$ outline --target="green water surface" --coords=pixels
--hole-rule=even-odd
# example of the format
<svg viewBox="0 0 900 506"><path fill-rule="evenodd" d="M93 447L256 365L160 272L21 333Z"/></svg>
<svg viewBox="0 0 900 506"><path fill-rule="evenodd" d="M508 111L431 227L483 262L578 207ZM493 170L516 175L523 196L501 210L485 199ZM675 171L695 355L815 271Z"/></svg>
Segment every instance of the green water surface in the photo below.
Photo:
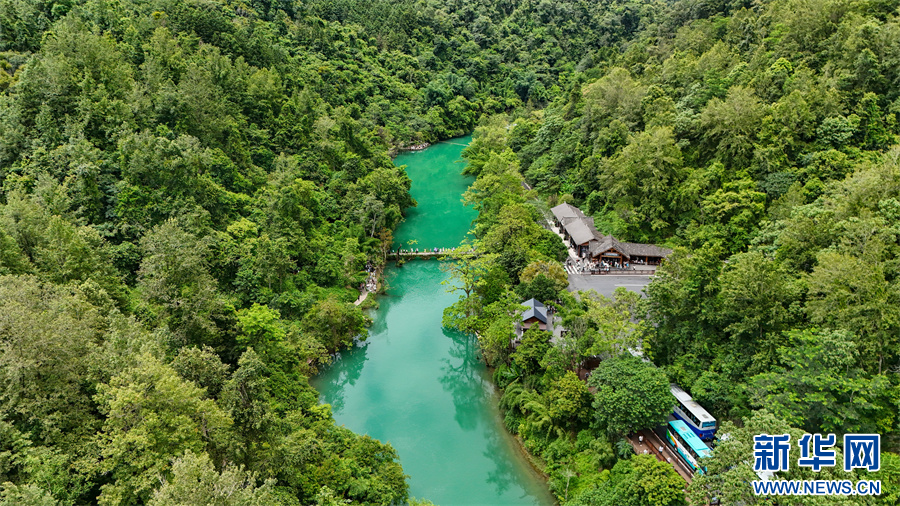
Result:
<svg viewBox="0 0 900 506"><path fill-rule="evenodd" d="M464 167L460 154L462 150L471 140L471 135L438 143L422 151L404 153L395 158L394 163L399 166L406 165L408 174L412 181L410 192L419 206L405 210L405 220L395 232L395 247L401 246L408 250L410 240L418 241L410 247L421 250L442 247L455 247L465 238L477 213L470 207L464 207L461 202L463 192L475 179L471 177L464 177L460 174Z"/></svg>
<svg viewBox="0 0 900 506"><path fill-rule="evenodd" d="M485 366L476 359L476 343L472 337L441 328L442 310L458 298L440 284L446 277L436 260L413 260L401 267L391 266L386 273L387 294L379 297L380 308L372 314L374 321L367 343L342 353L333 365L311 381L321 394L322 402L331 404L336 421L355 431L391 444L398 451L402 466L409 477L410 496L428 499L441 506L466 505L552 505L553 501L542 478L530 467L511 436L505 431L497 406L497 397ZM458 201L468 182L459 175L460 164L454 164L463 146L448 143L435 146L422 152L398 157L396 164L406 164L413 182L414 195L421 205L402 227L398 237L417 237L429 247L455 246L466 232L474 213ZM430 178L427 184L419 184L423 177ZM463 145L470 139L453 141ZM439 212L431 214L432 204Z"/></svg>

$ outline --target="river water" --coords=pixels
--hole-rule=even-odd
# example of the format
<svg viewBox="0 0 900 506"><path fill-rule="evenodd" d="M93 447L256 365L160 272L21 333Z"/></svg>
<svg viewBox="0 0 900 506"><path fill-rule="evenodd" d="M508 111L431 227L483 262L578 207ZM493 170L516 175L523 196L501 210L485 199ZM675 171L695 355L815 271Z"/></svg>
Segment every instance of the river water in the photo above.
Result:
<svg viewBox="0 0 900 506"><path fill-rule="evenodd" d="M368 342L342 353L336 362L312 380L324 403L331 404L335 420L354 431L390 443L398 451L403 469L409 476L410 496L430 500L439 506L468 505L549 505L554 503L542 478L530 467L512 437L505 430L498 410L496 394L485 366L477 360L474 338L441 328L442 310L458 298L440 283L447 278L436 260L413 260L400 267L392 266L386 270L387 294L378 298L380 308L372 313L374 321ZM419 204L395 234L399 245L415 238L416 248L453 247L465 236L476 213L462 205L460 196L472 179L461 176L460 152L471 138L467 137L438 144L420 152L399 155L394 163L406 166L413 183L410 191Z"/></svg>

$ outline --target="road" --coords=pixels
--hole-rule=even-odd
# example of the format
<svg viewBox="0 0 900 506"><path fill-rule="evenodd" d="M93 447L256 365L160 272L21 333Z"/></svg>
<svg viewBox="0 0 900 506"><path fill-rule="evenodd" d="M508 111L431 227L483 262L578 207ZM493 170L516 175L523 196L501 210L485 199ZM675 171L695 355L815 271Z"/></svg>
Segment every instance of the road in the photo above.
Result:
<svg viewBox="0 0 900 506"><path fill-rule="evenodd" d="M669 462L688 485L692 482L693 471L669 445L664 443L654 431L650 430L643 430L627 438L637 454L642 454L646 453L655 455L657 459L663 462ZM640 436L643 436L643 442L640 441ZM663 447L662 453L658 448Z"/></svg>

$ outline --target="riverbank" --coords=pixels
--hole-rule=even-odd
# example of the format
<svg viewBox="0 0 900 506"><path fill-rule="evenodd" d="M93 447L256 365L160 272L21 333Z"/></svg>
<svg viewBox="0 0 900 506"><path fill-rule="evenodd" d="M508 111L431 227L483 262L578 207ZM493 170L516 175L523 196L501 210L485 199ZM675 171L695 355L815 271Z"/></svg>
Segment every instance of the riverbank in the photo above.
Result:
<svg viewBox="0 0 900 506"><path fill-rule="evenodd" d="M397 452L408 478L410 496L426 498L442 506L479 504L551 506L554 502L543 475L527 457L519 441L506 431L498 405L499 397L489 371L478 358L478 345L471 336L442 327L443 309L454 302L457 295L446 290L447 275L440 262L405 262L424 255L411 255L386 264L379 283L378 311L373 313L368 340L342 352L310 382L321 394L320 401L331 405L335 420L353 430L390 444ZM400 247L434 251L456 247L467 234L477 211L462 205L460 197L474 178L462 176L459 155L469 138L440 144L423 151L402 153L394 163L407 166L412 182L411 193L420 206L407 210L406 221L395 231L394 252ZM367 295L360 305L372 304L377 297Z"/></svg>
<svg viewBox="0 0 900 506"><path fill-rule="evenodd" d="M394 146L390 147L387 154L390 158L394 159L400 154L406 152L414 152L423 151L428 148L433 144L426 142L410 145L404 145Z"/></svg>
<svg viewBox="0 0 900 506"><path fill-rule="evenodd" d="M397 451L405 473L409 475L410 496L426 498L443 506L478 504L528 504L548 506L554 503L546 487L544 478L525 457L518 441L506 431L498 404L498 392L487 369L477 356L478 345L472 337L442 327L443 309L456 299L441 283L447 278L439 262L410 262L399 268L390 263L385 272L387 291L378 297L379 310L371 314L373 320L368 340L342 352L310 382L321 394L321 401L331 405L335 420L350 429L390 444Z"/></svg>
<svg viewBox="0 0 900 506"><path fill-rule="evenodd" d="M542 478L546 483L550 477L546 470L546 463L539 457L534 455L526 448L524 439L520 435L509 433L504 424L504 431L516 442L516 448L522 458L528 462L532 470ZM502 422L502 411L499 411L499 401L502 396L503 392L494 380L494 374L497 368L486 367L491 379L491 383L494 387L498 405L498 412L500 413ZM560 503L554 499L554 505Z"/></svg>

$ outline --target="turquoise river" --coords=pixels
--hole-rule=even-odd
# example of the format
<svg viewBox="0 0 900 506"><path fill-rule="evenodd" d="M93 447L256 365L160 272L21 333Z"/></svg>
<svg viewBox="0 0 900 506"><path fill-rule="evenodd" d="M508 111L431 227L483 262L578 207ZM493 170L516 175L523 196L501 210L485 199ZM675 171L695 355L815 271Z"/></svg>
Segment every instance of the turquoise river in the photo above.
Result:
<svg viewBox="0 0 900 506"><path fill-rule="evenodd" d="M341 354L332 366L313 379L313 384L321 393L322 402L331 404L336 421L359 433L364 433L392 445L398 451L404 471L409 475L410 496L429 500L440 506L469 505L549 505L554 503L543 479L530 466L513 438L505 430L498 410L496 394L485 366L477 360L475 339L441 328L442 310L458 298L440 283L447 278L437 260L413 260L400 267L391 266L386 271L387 294L378 298L380 308L372 313L374 321L367 342ZM460 152L471 138L467 137L440 143L423 151L399 155L394 163L406 166L412 181L411 193L420 205L409 213L395 235L399 244L416 239L416 248L453 247L463 239L476 213L461 204L461 195L472 179L461 176Z"/></svg>

